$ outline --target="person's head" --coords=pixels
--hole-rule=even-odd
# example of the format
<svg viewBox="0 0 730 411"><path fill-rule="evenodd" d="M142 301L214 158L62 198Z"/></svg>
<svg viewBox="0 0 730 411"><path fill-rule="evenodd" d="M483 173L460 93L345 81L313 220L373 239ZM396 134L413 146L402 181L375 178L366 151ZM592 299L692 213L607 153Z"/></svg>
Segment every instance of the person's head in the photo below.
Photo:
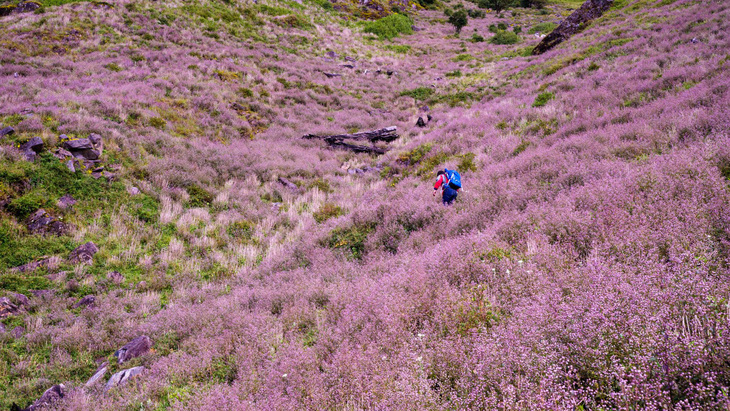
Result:
<svg viewBox="0 0 730 411"><path fill-rule="evenodd" d="M442 175L445 174L446 174L444 170L439 170L437 173L437 177Z"/></svg>

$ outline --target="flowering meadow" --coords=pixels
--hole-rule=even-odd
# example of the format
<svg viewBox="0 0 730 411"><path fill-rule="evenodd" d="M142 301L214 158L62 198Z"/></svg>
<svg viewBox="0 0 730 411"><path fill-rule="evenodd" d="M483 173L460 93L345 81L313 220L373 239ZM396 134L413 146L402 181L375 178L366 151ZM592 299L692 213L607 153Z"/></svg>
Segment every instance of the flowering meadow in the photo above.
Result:
<svg viewBox="0 0 730 411"><path fill-rule="evenodd" d="M554 0L541 9L514 7L499 13L455 0L435 6L403 3L412 27L385 33L388 22L365 23L329 1L245 0L70 2L49 0L38 11L0 16L0 127L15 130L0 138L0 297L5 297L0 325L0 408L28 407L53 385L64 384L64 396L47 407L66 410L504 409L508 410L729 409L730 401L730 3L723 0L616 0L607 12L551 51L532 57L531 49L581 2ZM378 144L384 155L337 150L303 135L353 133L396 125L399 139ZM458 168L464 185L453 207L431 196L437 169ZM66 161L61 150L94 134L103 140L103 151L94 166ZM148 336L152 349L125 361L115 352L139 336ZM472 15L458 36L443 11L464 7ZM123 384L106 384L112 373L143 366ZM30 224L42 216L57 223L58 232L39 232ZM44 146L30 162L25 148L32 137L41 137ZM88 260L71 251L90 241L99 249ZM108 372L98 382L88 381L106 361ZM415 122L429 114L433 119L421 128Z"/></svg>

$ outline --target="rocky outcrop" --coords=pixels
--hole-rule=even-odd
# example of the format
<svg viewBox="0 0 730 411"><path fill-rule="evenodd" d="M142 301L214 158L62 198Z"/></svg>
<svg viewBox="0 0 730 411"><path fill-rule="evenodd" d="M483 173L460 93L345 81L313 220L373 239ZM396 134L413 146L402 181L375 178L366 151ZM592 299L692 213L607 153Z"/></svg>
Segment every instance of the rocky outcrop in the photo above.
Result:
<svg viewBox="0 0 730 411"><path fill-rule="evenodd" d="M67 194L58 199L56 206L64 210L67 210L77 203L77 202L72 196Z"/></svg>
<svg viewBox="0 0 730 411"><path fill-rule="evenodd" d="M81 263L88 264L92 264L94 254L99 251L96 245L92 241L82 245L73 250L69 256L68 260L73 264Z"/></svg>
<svg viewBox="0 0 730 411"><path fill-rule="evenodd" d="M101 137L97 134L91 134L88 138L84 138L73 140L67 140L62 143L62 148L72 156L77 159L95 162L99 160L103 151L103 142ZM66 138L66 136L62 134L61 139Z"/></svg>
<svg viewBox="0 0 730 411"><path fill-rule="evenodd" d="M23 273L35 271L36 269L47 266L50 262L50 258L44 258L37 261L30 262L26 264L12 268L11 270L14 271Z"/></svg>
<svg viewBox="0 0 730 411"><path fill-rule="evenodd" d="M125 383L134 376L138 375L144 371L145 367L141 366L138 366L118 372L112 375L108 381L105 386L105 391Z"/></svg>
<svg viewBox="0 0 730 411"><path fill-rule="evenodd" d="M92 377L86 382L85 387L89 387L93 386L96 382L100 380L106 375L108 368L108 364L107 362L103 362Z"/></svg>
<svg viewBox="0 0 730 411"><path fill-rule="evenodd" d="M544 53L583 29L591 21L599 17L610 8L614 0L587 0L581 7L569 16L552 32L542 39L542 40L533 50L532 55L538 55Z"/></svg>
<svg viewBox="0 0 730 411"><path fill-rule="evenodd" d="M63 235L68 231L67 225L51 216L43 209L38 209L32 216L28 218L27 226L30 232L34 234L40 234Z"/></svg>
<svg viewBox="0 0 730 411"><path fill-rule="evenodd" d="M115 352L114 354L118 359L118 363L121 364L129 360L140 356L148 352L152 346L151 341L147 336L143 335L134 339Z"/></svg>
<svg viewBox="0 0 730 411"><path fill-rule="evenodd" d="M16 313L19 307L12 303L8 297L2 297L0 300L0 319Z"/></svg>

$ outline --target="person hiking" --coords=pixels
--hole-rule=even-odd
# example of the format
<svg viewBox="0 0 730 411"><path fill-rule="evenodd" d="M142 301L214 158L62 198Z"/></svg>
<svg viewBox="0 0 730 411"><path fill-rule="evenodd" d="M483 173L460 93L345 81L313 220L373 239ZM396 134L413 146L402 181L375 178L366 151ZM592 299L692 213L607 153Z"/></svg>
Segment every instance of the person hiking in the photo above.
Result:
<svg viewBox="0 0 730 411"><path fill-rule="evenodd" d="M444 169L437 172L437 179L434 188L433 196L435 196L438 189L442 188L442 201L444 205L452 205L456 198L457 198L458 192L461 188L461 182L459 173L455 170Z"/></svg>

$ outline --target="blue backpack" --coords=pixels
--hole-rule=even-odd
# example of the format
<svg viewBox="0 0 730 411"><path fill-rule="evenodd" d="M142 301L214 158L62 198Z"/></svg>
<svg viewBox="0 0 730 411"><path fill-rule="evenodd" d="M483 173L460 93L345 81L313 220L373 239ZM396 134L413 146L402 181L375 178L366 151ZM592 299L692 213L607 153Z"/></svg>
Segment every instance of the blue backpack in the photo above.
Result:
<svg viewBox="0 0 730 411"><path fill-rule="evenodd" d="M454 189L457 190L461 188L462 186L460 175L456 170L454 170L444 169L445 172L449 181L449 186Z"/></svg>

